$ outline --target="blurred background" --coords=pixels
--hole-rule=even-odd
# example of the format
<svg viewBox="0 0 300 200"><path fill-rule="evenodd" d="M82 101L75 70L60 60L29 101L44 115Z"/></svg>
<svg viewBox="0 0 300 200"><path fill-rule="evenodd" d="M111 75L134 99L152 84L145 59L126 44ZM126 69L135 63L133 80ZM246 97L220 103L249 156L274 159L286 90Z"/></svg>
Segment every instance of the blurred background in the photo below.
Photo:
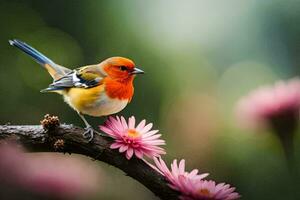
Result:
<svg viewBox="0 0 300 200"><path fill-rule="evenodd" d="M202 172L209 172L212 179L232 184L246 200L270 199L274 200L295 199L290 189L298 186L290 180L283 154L276 139L268 132L256 133L239 129L234 114L234 107L239 98L258 86L272 83L277 80L298 76L300 72L300 1L296 0L243 0L235 0L219 1L215 0L161 1L147 1L129 0L125 1L63 0L42 1L34 0L0 0L0 7L0 106L0 123L25 124L38 124L44 115L48 113L59 116L62 122L83 126L82 122L75 112L57 94L42 94L38 92L51 82L51 78L40 66L27 56L8 44L8 39L18 38L35 47L57 63L72 68L97 63L108 57L115 56L130 57L146 74L135 79L135 98L120 114L128 117L134 114L138 120L146 119L159 129L167 143L167 153L166 159L170 161L175 158L185 158L189 169L198 168ZM99 189L82 199L138 199L153 200L157 198L137 182L125 176L118 170L99 162L94 162L89 159L80 157L81 162L101 170ZM99 118L88 118L95 127L104 121ZM299 133L296 139L296 150L299 150ZM63 159L73 159L76 155L65 155Z"/></svg>

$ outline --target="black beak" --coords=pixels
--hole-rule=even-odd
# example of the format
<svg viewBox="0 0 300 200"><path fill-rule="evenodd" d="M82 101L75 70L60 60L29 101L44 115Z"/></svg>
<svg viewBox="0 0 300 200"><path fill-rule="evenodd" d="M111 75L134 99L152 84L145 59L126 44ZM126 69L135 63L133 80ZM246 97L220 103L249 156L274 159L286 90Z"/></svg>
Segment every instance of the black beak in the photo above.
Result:
<svg viewBox="0 0 300 200"><path fill-rule="evenodd" d="M140 69L135 67L133 71L132 70L131 74L144 74L144 71Z"/></svg>

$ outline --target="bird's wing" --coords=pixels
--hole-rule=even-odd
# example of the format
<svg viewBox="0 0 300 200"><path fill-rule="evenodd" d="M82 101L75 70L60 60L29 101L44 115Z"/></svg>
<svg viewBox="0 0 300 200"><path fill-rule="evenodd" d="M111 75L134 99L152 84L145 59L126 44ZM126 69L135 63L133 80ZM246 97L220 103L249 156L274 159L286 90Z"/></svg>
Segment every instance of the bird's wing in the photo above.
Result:
<svg viewBox="0 0 300 200"><path fill-rule="evenodd" d="M63 89L75 87L82 88L89 88L94 87L102 83L102 81L105 76L105 74L101 72L101 71L97 65L89 65L91 66L87 66L76 69L57 80L55 80L52 84L48 85L50 86L41 92L43 92L59 90L63 90Z"/></svg>

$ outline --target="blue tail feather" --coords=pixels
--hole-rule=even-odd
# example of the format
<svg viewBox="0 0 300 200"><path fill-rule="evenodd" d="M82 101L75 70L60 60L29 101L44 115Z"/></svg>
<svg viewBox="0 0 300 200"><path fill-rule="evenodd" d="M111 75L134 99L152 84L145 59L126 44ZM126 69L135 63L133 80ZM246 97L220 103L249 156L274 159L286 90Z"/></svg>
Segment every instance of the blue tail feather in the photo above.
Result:
<svg viewBox="0 0 300 200"><path fill-rule="evenodd" d="M9 40L10 45L14 46L18 48L24 52L29 55L33 58L40 64L42 65L47 64L54 64L54 62L38 51L32 47L25 43L19 40L15 39L11 40Z"/></svg>

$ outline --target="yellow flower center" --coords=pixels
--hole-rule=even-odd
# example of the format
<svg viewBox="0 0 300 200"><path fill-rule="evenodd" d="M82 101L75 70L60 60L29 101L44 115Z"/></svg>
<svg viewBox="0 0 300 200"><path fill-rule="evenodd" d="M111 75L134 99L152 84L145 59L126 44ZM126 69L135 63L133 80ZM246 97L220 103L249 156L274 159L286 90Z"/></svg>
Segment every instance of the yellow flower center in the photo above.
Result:
<svg viewBox="0 0 300 200"><path fill-rule="evenodd" d="M136 138L136 137L140 136L140 133L133 129L129 129L127 132L128 136L132 138Z"/></svg>
<svg viewBox="0 0 300 200"><path fill-rule="evenodd" d="M210 196L210 191L208 189L204 188L199 190L198 189L198 193L201 195L208 197Z"/></svg>

